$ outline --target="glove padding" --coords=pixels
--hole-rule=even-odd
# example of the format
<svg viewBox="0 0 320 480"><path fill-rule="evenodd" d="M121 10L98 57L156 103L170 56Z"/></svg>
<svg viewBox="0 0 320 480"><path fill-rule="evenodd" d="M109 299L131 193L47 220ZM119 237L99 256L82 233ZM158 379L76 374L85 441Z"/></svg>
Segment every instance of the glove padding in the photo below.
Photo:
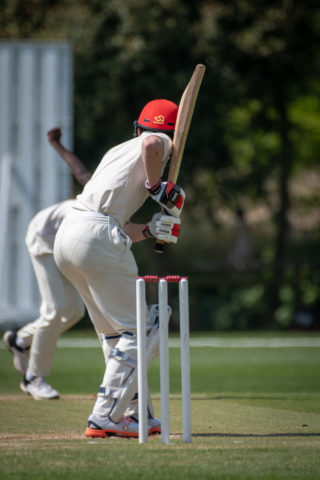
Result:
<svg viewBox="0 0 320 480"><path fill-rule="evenodd" d="M182 188L172 182L161 182L161 179L157 184L150 188L146 182L145 186L151 196L163 209L165 213L171 215L175 217L179 217L182 211L184 203L185 197L185 193Z"/></svg>
<svg viewBox="0 0 320 480"><path fill-rule="evenodd" d="M162 214L164 213L157 213L153 215L151 222L148 223L148 227L150 232L152 236L167 243L177 243L180 230L180 224L181 222L179 218Z"/></svg>

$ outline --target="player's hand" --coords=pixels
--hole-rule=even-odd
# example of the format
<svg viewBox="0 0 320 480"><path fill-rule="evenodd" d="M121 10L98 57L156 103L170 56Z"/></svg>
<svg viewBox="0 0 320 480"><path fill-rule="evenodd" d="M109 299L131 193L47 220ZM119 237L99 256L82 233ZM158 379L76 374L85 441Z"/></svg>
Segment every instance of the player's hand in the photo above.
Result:
<svg viewBox="0 0 320 480"><path fill-rule="evenodd" d="M180 224L181 222L179 218L169 215L165 215L162 213L156 213L152 218L152 219L147 225L144 230L144 235L148 238L156 238L163 241L167 243L177 243L180 232Z"/></svg>
<svg viewBox="0 0 320 480"><path fill-rule="evenodd" d="M50 144L57 142L61 142L60 141L62 135L61 130L59 127L54 127L47 132L47 137Z"/></svg>
<svg viewBox="0 0 320 480"><path fill-rule="evenodd" d="M179 217L182 211L184 203L185 197L185 193L182 188L172 182L161 182L161 178L158 183L150 188L146 182L145 186L151 196L156 202L160 204L164 211L166 213L175 217Z"/></svg>

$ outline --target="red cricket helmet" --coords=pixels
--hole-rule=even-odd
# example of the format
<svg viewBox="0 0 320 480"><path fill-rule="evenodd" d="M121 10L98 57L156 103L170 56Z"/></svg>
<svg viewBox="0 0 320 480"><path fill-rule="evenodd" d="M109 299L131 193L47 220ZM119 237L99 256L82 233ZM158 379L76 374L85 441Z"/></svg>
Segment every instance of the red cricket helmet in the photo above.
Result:
<svg viewBox="0 0 320 480"><path fill-rule="evenodd" d="M168 100L164 99L156 99L158 100L153 100L147 103L142 110L138 119L135 123L135 128L140 127L146 130L155 132L160 131L166 133L174 133L175 126L178 110L178 105Z"/></svg>

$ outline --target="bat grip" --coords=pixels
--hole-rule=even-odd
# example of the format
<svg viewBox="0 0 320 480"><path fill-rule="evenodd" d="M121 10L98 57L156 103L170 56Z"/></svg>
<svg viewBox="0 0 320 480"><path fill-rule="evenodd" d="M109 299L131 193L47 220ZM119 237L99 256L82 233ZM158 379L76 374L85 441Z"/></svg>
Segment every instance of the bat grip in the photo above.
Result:
<svg viewBox="0 0 320 480"><path fill-rule="evenodd" d="M165 242L161 240L157 240L155 245L154 250L155 252L160 254L163 253L164 253L164 246Z"/></svg>

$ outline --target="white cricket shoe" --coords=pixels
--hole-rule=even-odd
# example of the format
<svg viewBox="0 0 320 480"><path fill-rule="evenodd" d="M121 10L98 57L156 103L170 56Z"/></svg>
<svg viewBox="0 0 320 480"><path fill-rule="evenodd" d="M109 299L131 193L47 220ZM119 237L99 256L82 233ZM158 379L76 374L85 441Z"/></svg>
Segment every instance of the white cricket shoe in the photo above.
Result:
<svg viewBox="0 0 320 480"><path fill-rule="evenodd" d="M28 394L27 387L27 382L25 378L24 376L24 378L20 384L20 388L24 393Z"/></svg>
<svg viewBox="0 0 320 480"><path fill-rule="evenodd" d="M86 437L101 438L112 436L117 436L130 438L131 437L137 438L139 435L139 424L133 419L129 417L122 417L120 422L116 423L112 422L108 417L99 416L94 414L91 414L88 419L88 427L86 428L85 435Z"/></svg>
<svg viewBox="0 0 320 480"><path fill-rule="evenodd" d="M148 416L148 435L157 434L161 434L161 420L155 417L152 417ZM137 414L129 417L125 416L125 418L130 418L134 420L134 421L138 423L139 421L139 415Z"/></svg>
<svg viewBox="0 0 320 480"><path fill-rule="evenodd" d="M3 341L7 349L12 353L14 366L18 372L25 376L25 372L26 374L29 358L29 354L30 346L24 349L20 347L16 344L16 340L17 334L13 331L6 331L3 336Z"/></svg>
<svg viewBox="0 0 320 480"><path fill-rule="evenodd" d="M161 434L161 420L155 417L149 417L148 420L149 434Z"/></svg>
<svg viewBox="0 0 320 480"><path fill-rule="evenodd" d="M41 377L35 377L30 381L25 379L20 385L21 390L30 395L36 400L44 400L59 399L59 392L55 390Z"/></svg>

